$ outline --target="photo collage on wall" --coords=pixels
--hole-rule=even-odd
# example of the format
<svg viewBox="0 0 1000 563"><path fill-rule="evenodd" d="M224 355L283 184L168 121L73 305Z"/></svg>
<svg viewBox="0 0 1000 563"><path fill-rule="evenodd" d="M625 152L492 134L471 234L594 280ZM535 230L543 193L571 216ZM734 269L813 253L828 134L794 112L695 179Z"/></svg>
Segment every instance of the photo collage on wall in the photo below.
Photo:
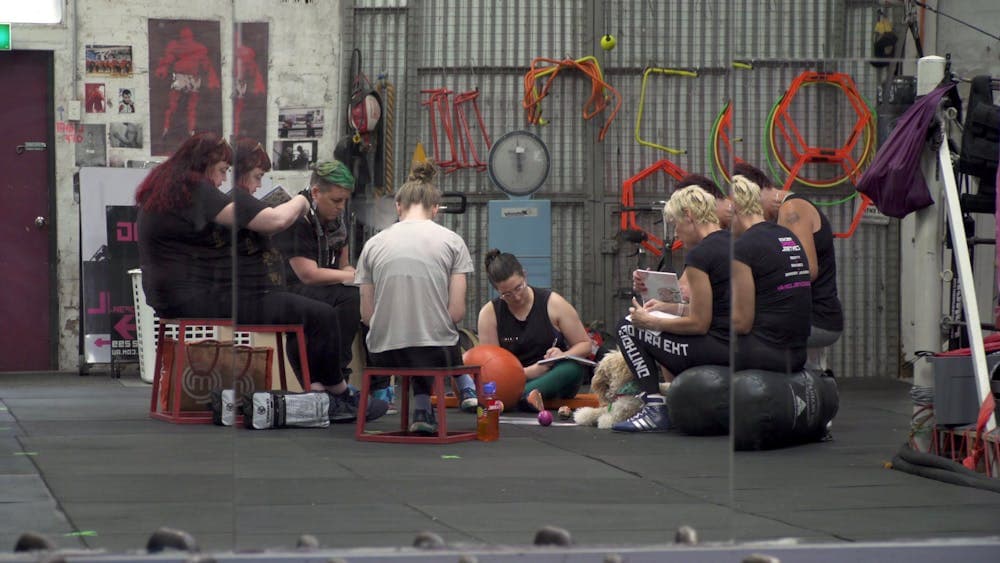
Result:
<svg viewBox="0 0 1000 563"><path fill-rule="evenodd" d="M307 170L317 161L317 152L318 140L323 136L324 126L324 112L322 108L316 107L280 108L278 116L278 132L279 140L274 142L272 158L275 170Z"/></svg>
<svg viewBox="0 0 1000 563"><path fill-rule="evenodd" d="M85 123L78 127L76 154L76 166L106 166L119 167L124 166L123 154L107 149L143 149L143 124L133 119L137 109L136 90L132 82L133 74L133 50L131 45L86 45L84 51L86 78L84 85L83 109L86 115Z"/></svg>

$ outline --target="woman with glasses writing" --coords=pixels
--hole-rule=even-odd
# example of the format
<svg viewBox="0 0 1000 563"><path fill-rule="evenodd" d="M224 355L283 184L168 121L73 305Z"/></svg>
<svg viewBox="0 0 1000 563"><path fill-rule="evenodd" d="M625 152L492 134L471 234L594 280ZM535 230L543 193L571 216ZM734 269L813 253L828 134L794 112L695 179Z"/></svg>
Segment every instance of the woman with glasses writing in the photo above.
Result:
<svg viewBox="0 0 1000 563"><path fill-rule="evenodd" d="M492 249L486 254L485 263L488 278L500 296L482 306L478 320L478 335L481 344L499 345L513 353L525 368L527 381L519 407L525 410L544 411L544 399L571 398L576 395L588 368L575 361L538 362L568 356L585 357L591 355L591 342L575 308L562 296L552 290L528 286L525 270L515 256Z"/></svg>

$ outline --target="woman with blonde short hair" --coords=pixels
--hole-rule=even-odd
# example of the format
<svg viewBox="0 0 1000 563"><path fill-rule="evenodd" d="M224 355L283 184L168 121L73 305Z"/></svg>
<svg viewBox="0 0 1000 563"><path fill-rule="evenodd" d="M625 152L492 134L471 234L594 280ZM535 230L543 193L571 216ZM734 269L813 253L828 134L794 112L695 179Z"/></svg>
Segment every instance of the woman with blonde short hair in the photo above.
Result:
<svg viewBox="0 0 1000 563"><path fill-rule="evenodd" d="M613 426L613 430L627 432L652 432L668 430L669 420L664 396L659 392L659 366L665 367L669 379L690 367L709 364L724 365L728 364L729 302L728 294L730 233L721 229L716 212L716 199L702 188L692 185L674 192L664 209L664 220L674 224L676 237L682 241L687 249L681 283L690 288L688 302L666 303L653 298L641 304L633 299L630 315L617 327L620 347L628 365L639 385L644 406L636 415Z"/></svg>
<svg viewBox="0 0 1000 563"><path fill-rule="evenodd" d="M760 369L790 373L802 369L806 359L806 343L810 330L811 292L808 260L799 240L788 228L764 220L759 186L744 176L737 175L733 177L731 193L735 209L733 235L739 237L734 244L732 267L732 324L737 335L735 359L735 369Z"/></svg>

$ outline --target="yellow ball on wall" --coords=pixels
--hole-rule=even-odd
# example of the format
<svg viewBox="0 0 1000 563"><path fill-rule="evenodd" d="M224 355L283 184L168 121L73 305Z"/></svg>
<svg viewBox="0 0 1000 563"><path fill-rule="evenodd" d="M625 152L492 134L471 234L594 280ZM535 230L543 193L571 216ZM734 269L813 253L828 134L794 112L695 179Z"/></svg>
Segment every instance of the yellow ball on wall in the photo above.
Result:
<svg viewBox="0 0 1000 563"><path fill-rule="evenodd" d="M601 38L600 44L602 49L606 51L609 51L615 48L617 41L613 35L607 34Z"/></svg>

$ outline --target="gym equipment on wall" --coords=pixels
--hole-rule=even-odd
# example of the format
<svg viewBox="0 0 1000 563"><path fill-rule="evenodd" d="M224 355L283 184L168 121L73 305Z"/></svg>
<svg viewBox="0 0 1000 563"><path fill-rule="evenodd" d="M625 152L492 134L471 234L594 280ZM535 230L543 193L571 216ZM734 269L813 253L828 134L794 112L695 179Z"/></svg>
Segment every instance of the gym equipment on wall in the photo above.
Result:
<svg viewBox="0 0 1000 563"><path fill-rule="evenodd" d="M732 128L733 110L733 105L730 99L714 121L712 129L708 154L712 155L712 164L709 168L712 174L713 180L721 187L729 183L731 177L726 163L731 159L735 163L743 162L741 158L736 157L732 146L733 142L738 142L742 139L730 137ZM721 175L726 182L720 182L716 176L716 169Z"/></svg>
<svg viewBox="0 0 1000 563"><path fill-rule="evenodd" d="M810 187L829 188L859 177L861 172L870 161L874 153L876 133L872 110L860 94L852 78L845 73L806 71L799 74L774 106L768 118L765 140L777 164L787 175L782 189L789 190L796 181ZM790 114L790 108L801 88L812 85L831 85L842 91L857 119L852 126L844 143L838 147L811 146L805 139ZM842 170L840 174L825 178L808 178L802 175L802 167L813 162L838 166ZM790 154L786 154L781 148L783 145ZM860 144L860 154L855 156Z"/></svg>
<svg viewBox="0 0 1000 563"><path fill-rule="evenodd" d="M645 102L645 98L648 79L652 75L681 76L697 78L698 74L693 71L665 68L650 67L645 69L642 80L640 94L639 105L637 111L634 132L635 141L640 145L652 148L676 155L686 154L687 150L666 147L643 139L640 134L641 124Z"/></svg>
<svg viewBox="0 0 1000 563"><path fill-rule="evenodd" d="M547 122L542 117L541 102L548 94L558 73L564 69L575 69L589 77L592 82L591 94L583 108L583 119L589 120L601 114L608 107L609 99L613 96L616 101L614 106L598 134L598 140L603 141L610 125L622 105L622 98L619 92L604 80L598 61L592 55L575 60L568 59L558 60L540 57L533 59L529 70L524 77L524 96L522 104L528 113L528 122L533 125L543 125ZM535 82L541 77L547 77L539 92ZM551 66L538 66L544 63Z"/></svg>
<svg viewBox="0 0 1000 563"><path fill-rule="evenodd" d="M430 134L432 142L433 157L436 165L445 173L451 173L459 168L459 163L451 117L451 109L448 98L453 92L446 88L440 88L420 90L422 94L430 94L430 98L421 102L422 105L428 108L430 120ZM450 153L450 158L444 158L443 150L439 142L438 122L447 142Z"/></svg>
<svg viewBox="0 0 1000 563"><path fill-rule="evenodd" d="M456 94L453 103L456 119L459 129L459 136L458 141L461 157L459 168L473 168L480 172L487 170L487 164L479 158L479 153L476 148L465 111L466 105L470 105L475 115L479 130L484 142L487 152L493 147L477 102L480 92L478 88L473 90ZM470 156L472 160L468 161Z"/></svg>
<svg viewBox="0 0 1000 563"><path fill-rule="evenodd" d="M637 221L636 212L651 210L648 206L640 208L636 206L634 191L635 184L660 171L661 171L678 181L688 173L668 160L662 159L624 181L622 187L621 200L620 233L625 239L638 244L644 249L658 257L663 254L664 246L664 240L640 226Z"/></svg>
<svg viewBox="0 0 1000 563"><path fill-rule="evenodd" d="M455 93L447 88L441 88L421 90L425 94L430 94L430 98L420 103L428 109L430 120L430 130L433 154L436 164L446 173L451 173L464 168L472 168L479 172L486 171L487 163L481 160L469 124L469 119L466 113L466 107L471 105L479 131L487 151L491 150L492 144L477 102L480 92L477 88L470 91ZM442 133L447 143L451 158L445 158L443 144L438 141ZM453 102L449 103L449 97L454 93Z"/></svg>

